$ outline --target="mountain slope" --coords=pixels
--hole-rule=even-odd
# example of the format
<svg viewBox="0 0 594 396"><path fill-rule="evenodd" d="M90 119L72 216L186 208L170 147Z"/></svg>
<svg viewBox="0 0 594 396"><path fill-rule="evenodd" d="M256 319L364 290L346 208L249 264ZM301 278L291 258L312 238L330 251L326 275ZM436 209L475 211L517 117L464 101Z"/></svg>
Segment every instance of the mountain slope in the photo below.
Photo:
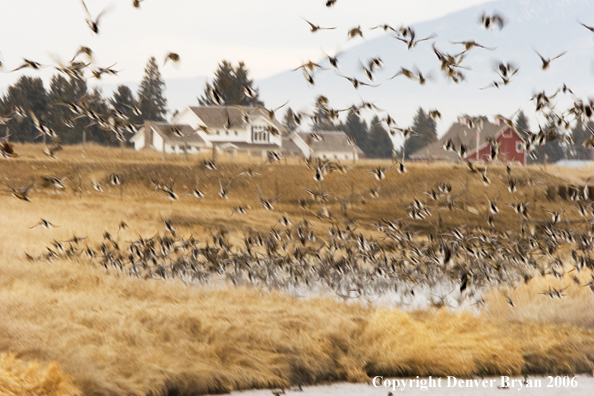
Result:
<svg viewBox="0 0 594 396"><path fill-rule="evenodd" d="M320 71L314 74L315 86L308 85L300 71L288 71L256 82L267 105L273 107L289 99L292 109L307 109L319 94L327 95L333 108L345 108L364 99L389 112L402 127L410 124L417 107L422 106L425 110L438 108L444 117L438 128L442 134L457 116L464 113L493 115L499 113L510 116L522 107L532 119L532 127L537 120L534 116L534 105L529 100L535 92L545 90L549 95L566 83L578 97L585 99L594 89L594 79L592 73L592 56L594 52L594 35L577 22L594 25L594 3L586 0L543 1L535 0L501 0L451 14L435 20L413 25L419 39L433 33L438 35L435 39L419 43L415 49L408 51L406 45L388 34L368 41L363 41L339 56L341 74L367 81L360 67L361 63L379 55L386 64L374 83L381 83L380 87L355 89L349 81L330 70ZM431 48L432 41L442 51L453 54L463 51L462 46L451 41L474 40L488 47L497 47L494 51L477 48L470 50L462 64L472 69L465 71L466 80L459 84L448 81L439 69L439 63ZM499 79L493 68L497 61L512 62L521 68L510 84L499 89L493 87L480 90ZM479 20L483 10L489 13L495 10L503 14L508 22L504 30L482 30ZM413 69L417 67L432 79L423 86L402 76L389 80L402 67ZM565 55L552 62L548 71L540 70L541 62L534 49L551 58L567 50ZM556 99L558 103L556 110L561 111L571 104L572 98L559 95ZM329 66L325 59L321 65Z"/></svg>

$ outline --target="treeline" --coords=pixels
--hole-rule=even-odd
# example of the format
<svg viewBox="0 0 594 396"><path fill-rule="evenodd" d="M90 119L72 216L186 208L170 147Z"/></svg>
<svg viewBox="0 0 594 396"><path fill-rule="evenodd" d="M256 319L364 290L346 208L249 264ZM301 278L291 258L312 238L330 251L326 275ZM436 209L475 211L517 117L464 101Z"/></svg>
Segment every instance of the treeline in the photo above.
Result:
<svg viewBox="0 0 594 396"><path fill-rule="evenodd" d="M80 143L84 140L106 145L120 144L111 131L102 128L88 116L82 116L69 109L72 104L81 106L91 114L95 114L108 122L112 117L125 117L130 124L140 126L146 120L165 121L167 101L164 95L165 84L162 78L155 57L148 60L145 75L135 96L127 85L119 85L111 97L105 97L100 87L90 89L83 74L57 74L52 77L47 90L40 77L22 76L12 85L8 87L6 92L0 100L0 112L3 122L0 126L0 137L5 137L8 133L12 142L39 142L41 138L33 123L31 112L41 121L56 132L59 142L66 144Z"/></svg>
<svg viewBox="0 0 594 396"><path fill-rule="evenodd" d="M548 142L543 146L537 147L534 151L536 159L527 156L527 163L553 163L562 160L592 160L592 149L585 147L581 144L591 136L590 130L594 129L594 123L590 122L586 126L579 117L575 125L568 130L564 124L559 125L553 119L543 127L538 127L544 131L547 131L549 136L558 136L556 137L569 136L565 139L558 138ZM531 131L528 119L522 111L520 111L515 122L515 126L525 140L528 135L536 131Z"/></svg>

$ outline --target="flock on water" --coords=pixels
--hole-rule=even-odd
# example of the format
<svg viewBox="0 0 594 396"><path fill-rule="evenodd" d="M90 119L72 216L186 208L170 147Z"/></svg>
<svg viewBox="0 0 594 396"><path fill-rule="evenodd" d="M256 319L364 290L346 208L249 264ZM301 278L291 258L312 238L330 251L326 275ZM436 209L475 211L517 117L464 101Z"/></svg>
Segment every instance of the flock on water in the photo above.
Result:
<svg viewBox="0 0 594 396"><path fill-rule="evenodd" d="M563 287L541 290L542 298L561 299L568 288L589 288L594 294L594 278L585 281L578 276L580 272L594 269L592 225L594 221L594 206L587 185L572 195L573 204L559 211L547 211L552 217L534 230L523 223L519 230L500 230L495 227L496 217L504 210L513 211L519 219L528 219L532 208L529 201L509 202L504 206L489 198L485 204L487 216L483 225L413 233L403 219L381 219L364 226L349 214L347 201L323 189L322 180L331 172L346 174L353 168L335 161L311 158L305 160L304 172L310 172L318 188L303 191L309 198L299 198L301 214L283 215L275 206L280 196L265 197L258 184L264 182L261 168L279 163L283 153L270 152L266 162L256 168L247 168L230 180L224 180L218 175L219 191L192 190L181 193L173 185L147 178L147 187L175 202L188 195L198 200L211 193L223 200L229 199L235 178L249 179L259 208L250 208L251 197L232 209L230 216L239 217L252 210L278 211L278 220L264 232L252 232L238 237L236 232L222 228L201 239L178 232L175 222L165 219L161 233L132 239L119 237L129 228L125 221L120 221L117 231L105 231L101 242L74 235L66 241L55 240L40 254L27 254L28 259L38 261L70 260L104 267L106 271L142 279L179 280L189 285L226 282L282 290L299 295L331 292L342 298L375 300L386 294L395 295L401 303L413 302L416 293L437 307L483 304L482 290L505 285L510 289L535 277L550 275L562 280ZM536 157L536 149L554 141L594 148L594 131L590 125L594 110L594 101L578 99L565 84L553 93L540 92L533 96L536 111L550 121L550 126L533 133L525 130L524 149L531 157ZM64 124L82 118L112 133L115 139L126 141L138 128L122 113L112 108L106 115L91 111L84 95L76 101L54 103L70 110L71 116ZM420 193L406 207L408 218L420 222L429 222L436 207L458 210L452 186L445 180ZM465 61L469 51L496 49L468 40L453 43L460 46L460 52L449 54L430 44L437 64L447 79L460 84L471 69ZM104 75L118 75L114 65L103 67L95 66L92 48L81 46L67 65L53 65L58 72L74 78L100 78ZM29 109L17 107L0 116L0 125L14 118L31 118L35 129L53 143L42 152L51 159L59 161L60 139L50 124ZM512 164L508 164L505 183L489 179L486 165L482 171L466 159L467 146L447 140L442 149L457 153L468 169L486 184L499 183L513 195L518 190ZM328 64L357 89L362 86L379 87L375 72L388 66L378 56L360 65L366 80L340 73L339 56L327 56ZM435 34L419 37L412 26L393 27L386 24L370 28L381 29L411 50L435 38ZM362 110L381 111L375 104L363 101L346 109L332 109L324 96L317 100L325 116L333 122L344 112L359 114ZM518 65L500 62L493 68L497 79L481 89L499 88L512 82L519 69ZM378 182L407 172L405 161L394 158L391 166L368 169L370 183L375 178ZM476 28L504 29L507 21L503 15L494 13L481 15ZM393 135L399 134L405 139L414 139L416 134L412 129L399 127L387 113L380 122ZM82 0L86 23L92 32L99 35L106 10L92 16ZM424 73L397 66L391 78L404 77L425 85L428 81ZM34 205L33 186L6 186L15 198ZM326 67L308 60L294 70L301 70L309 84L315 84L314 76ZM573 142L570 127L579 120L592 132L584 142ZM92 182L97 194L102 194L104 184L115 186L122 184L122 175L113 174L101 182ZM0 143L0 153L8 161L18 156L7 135ZM564 111L556 108L551 100L557 95L572 95L573 105ZM69 188L64 177L42 177L41 182L58 190ZM543 71L566 52L543 55L535 50ZM28 58L11 71L30 69L34 71L46 66ZM585 221L573 228L562 221L568 211ZM347 39L363 38L366 30L359 26L347 29ZM200 172L220 172L214 158L204 161ZM61 226L42 218L28 227L50 229ZM223 94L211 86L208 93L214 103L224 106ZM318 115L295 112L292 120L299 126L307 116L315 122ZM498 162L499 147L497 141L490 141L490 162ZM319 34L334 27L323 27L305 19L311 33ZM381 183L363 190L373 199L381 194ZM168 52L162 63L181 61L180 54ZM469 128L478 127L484 118L467 116ZM275 109L260 108L271 120L285 104ZM340 216L328 209L330 203L340 203ZM247 85L243 94L257 98L257 92ZM516 306L511 292L504 296L511 307ZM511 127L516 128L510 117L497 115ZM141 8L144 0L133 0L132 7ZM324 1L326 7L335 7L337 0ZM442 117L437 109L428 114L433 118ZM319 223L325 224L328 231L320 231ZM587 30L594 32L594 27L582 24ZM242 118L249 120L250 113L246 111ZM312 139L321 139L314 131Z"/></svg>

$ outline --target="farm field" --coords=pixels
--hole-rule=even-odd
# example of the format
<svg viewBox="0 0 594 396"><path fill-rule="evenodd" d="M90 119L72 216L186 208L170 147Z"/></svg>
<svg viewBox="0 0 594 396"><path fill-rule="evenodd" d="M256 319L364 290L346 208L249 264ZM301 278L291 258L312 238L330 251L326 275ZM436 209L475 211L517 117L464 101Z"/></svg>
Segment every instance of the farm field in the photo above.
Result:
<svg viewBox="0 0 594 396"><path fill-rule="evenodd" d="M407 173L399 173L397 166L385 171L385 179L377 180L369 170L391 167L391 161L360 160L344 173L329 171L321 182L313 180L315 172L295 157L264 165L266 158L217 157L215 171L204 168L203 158L178 156L162 159L159 154L87 145L84 153L80 146L64 147L55 160L45 157L39 145L14 145L19 157L0 161L2 175L0 260L0 349L3 365L41 364L33 371L56 381L49 394L122 395L186 395L315 384L331 381L365 382L374 376L454 375L458 376L591 373L594 366L594 295L586 285L593 278L590 263L578 271L571 269L572 240L545 259L562 261L560 278L546 268L541 276L536 269L528 281L516 274L511 263L505 283L474 277L467 289L482 289L482 294L469 297L459 284L462 264L444 262L442 275L457 291L435 299L430 288L418 294L431 303L420 309L362 297L364 293L324 286L304 295L304 284L290 288L287 284L250 281L229 270L243 259L247 236L267 235L274 230L302 227L317 237L299 245L288 232L280 235L278 255L283 258L305 257L305 261L317 263L315 251L327 261L334 230L351 232L334 255L351 248L360 234L376 259L388 257L379 250L391 248L381 224L398 223L400 233L411 233L409 244L420 243L420 257L432 255L430 235L450 239L457 229L462 235L484 229L511 245L520 237L522 224L537 241L550 211L562 212L562 219L554 226L582 236L591 233L593 215L580 216L574 201L550 195L561 186L585 186L592 170L512 166L511 177L503 164L487 167L488 185L464 164L406 164ZM220 264L205 281L179 274L164 261L134 273L101 259L108 256L127 260L131 244L154 237L173 239L175 257L184 257L184 243L190 241L202 250L197 262L207 261L208 248L218 247ZM431 213L415 220L408 214L415 198ZM524 219L506 204L529 202L529 217ZM492 226L487 224L490 198L500 209ZM452 190L434 200L423 192L437 191L443 182ZM13 197L11 191L29 186L28 202ZM271 253L254 243L254 258L264 261ZM549 298L544 291L562 290L560 298ZM265 200L273 201L271 211L263 207L258 189ZM509 177L517 182L517 192L508 191ZM206 194L200 200L190 193L196 188ZM44 218L55 227L36 226ZM228 200L219 196L221 186L227 190ZM86 256L85 247L93 249L96 258ZM284 215L293 226L278 224ZM306 189L326 196L317 200ZM0 390L11 389L0 378ZM50 179L59 179L64 188L58 186ZM377 198L369 192L379 187ZM115 174L122 183L111 183Z"/></svg>

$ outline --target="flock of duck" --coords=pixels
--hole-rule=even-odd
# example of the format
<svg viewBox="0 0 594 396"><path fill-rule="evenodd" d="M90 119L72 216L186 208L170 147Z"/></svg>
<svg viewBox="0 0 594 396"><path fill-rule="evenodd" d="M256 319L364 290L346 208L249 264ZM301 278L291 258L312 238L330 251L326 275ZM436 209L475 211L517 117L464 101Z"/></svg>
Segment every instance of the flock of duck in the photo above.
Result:
<svg viewBox="0 0 594 396"><path fill-rule="evenodd" d="M551 275L565 282L563 288L542 290L543 298L562 298L568 287L588 287L594 293L594 277L585 283L577 275L581 271L594 269L592 225L594 221L594 207L586 189L573 196L577 213L586 221L572 230L561 221L563 213L551 211L551 220L533 230L496 230L493 223L500 210L495 200L489 200L487 224L482 227L469 226L423 233L411 233L403 219L379 219L369 226L374 230L368 232L347 215L347 203L341 199L342 221L328 210L329 193L320 187L324 176L332 172L347 173L349 168L335 161L307 159L306 166L321 189L307 191L313 198L299 200L301 208L328 226L328 235L312 224L312 216L282 215L267 231L244 234L221 229L201 241L190 235L179 235L174 222L165 219L163 232L152 236L123 241L118 235L128 224L120 222L117 234L105 232L102 241L94 244L76 235L65 241L56 240L39 255L26 254L29 260L69 260L102 266L107 271L141 279L176 280L189 284L219 283L223 282L282 290L299 295L331 292L342 298L375 300L385 295L393 296L401 303L412 303L417 295L433 306L474 305L483 303L482 292L487 288L499 286L513 287L537 276ZM555 140L571 143L570 124L579 119L587 126L594 113L594 102L576 99L572 107L563 113L557 113L550 99L559 93L574 95L565 85L551 96L544 92L534 95L536 110L552 121L550 127L527 135L523 148L534 157L536 148ZM87 117L90 122L112 132L118 140L126 140L125 133L134 133L136 128L123 113L98 114L89 109L84 97L77 101L56 104L68 108L75 118ZM468 51L475 48L492 49L470 40L455 43L465 48L459 54L448 54L438 49L434 42L432 48L446 77L458 83L465 79L463 62ZM57 70L71 77L82 78L87 68L97 80L104 74L118 74L112 66L91 68L93 50L82 46L67 66L58 65ZM0 118L2 124L12 117L30 117L40 136L59 139L53 129L30 110L15 108ZM420 43L436 36L418 38L413 27L394 28L388 25L374 26L390 33L412 50ZM451 185L441 183L425 193L431 201L441 201L450 210L457 210ZM405 207L411 220L422 222L431 217L432 205L417 197ZM369 82L341 74L357 88L363 85L373 86L374 73L384 66L381 58L374 58L362 67ZM517 65L500 62L495 69L499 79L485 88L507 85L518 71ZM326 99L320 108L329 119L336 119L341 111L356 111L378 108L369 102L343 110L331 109ZM406 140L417 134L409 128L399 128L388 114L381 122L391 134L400 133ZM401 173L407 172L404 162L395 160L393 165L368 170L379 181L383 180L393 166ZM482 16L480 23L486 29L505 27L505 17L496 14ZM150 186L173 201L180 199L173 187L152 179ZM98 35L103 12L93 18L82 0L88 27ZM422 73L400 68L392 78L403 76L423 84L427 81ZM314 84L313 73L323 67L309 60L300 66L310 84ZM274 205L278 197L265 198L256 184L261 210L275 211ZM529 201L508 204L520 219L528 217ZM32 185L9 189L14 197L29 202ZM468 148L449 140L442 149L457 152L463 161ZM0 154L9 159L17 155L6 138L0 145ZM470 171L478 174L485 184L490 183L485 166L483 174L470 162L466 161ZM53 177L43 181L61 190L66 188L63 178ZM23 64L13 70L41 68L39 63L24 58ZM516 191L516 183L509 166L506 186L512 194ZM228 199L229 182L225 184L219 179L219 198ZM549 59L538 53L545 71L563 52ZM121 184L121 175L114 174L104 181L114 186ZM359 26L348 30L348 39L364 35ZM204 171L218 172L215 161L204 161ZM281 153L273 152L268 155L267 165L280 161ZM491 161L497 161L499 145L491 141ZM223 95L211 87L209 94L215 103L220 102ZM379 196L381 185L365 189L372 198ZM242 204L233 209L232 216L245 214L247 208ZM42 219L34 227L55 228L51 221ZM181 57L175 53L168 53L164 61L178 62ZM43 151L54 160L59 144ZM338 56L328 56L329 64L338 70ZM188 193L200 200L206 193L197 189ZM313 33L326 29L306 20ZM581 145L594 148L594 130L593 134ZM469 127L482 121L482 117L468 117ZM248 168L242 173L253 178L260 174ZM514 308L513 295L505 295L509 305ZM96 191L103 191L100 182L92 184ZM295 122L299 124L303 115L295 112ZM248 95L258 95L249 87L244 87ZM317 212L309 211L312 204L320 205ZM440 118L439 111L433 110L430 117ZM139 8L142 0L134 0L132 6ZM510 118L499 116L513 128ZM330 0L325 5L331 8L337 0ZM280 107L268 112L270 119Z"/></svg>
<svg viewBox="0 0 594 396"><path fill-rule="evenodd" d="M299 296L334 294L341 298L374 301L383 298L395 303L417 307L425 305L459 307L483 304L483 291L495 287L512 288L535 277L551 275L561 280L562 288L543 290L541 294L552 299L562 298L567 287L589 287L594 294L594 277L588 281L580 280L580 272L594 270L593 243L594 206L585 187L573 195L574 205L559 211L547 211L552 217L538 227L529 227L526 221L518 230L501 230L494 227L495 218L504 210L511 210L520 219L529 217L530 202L508 203L509 209L500 208L495 199L485 202L486 223L481 226L463 226L441 230L436 228L432 213L438 207L459 211L454 199L456 193L448 183L439 183L405 206L408 219L378 219L368 225L351 215L347 201L321 189L323 183L318 180L319 190L304 190L313 198L299 200L301 208L290 214L280 212L273 205L278 197L266 198L255 184L261 210L279 213L278 220L265 231L242 233L222 226L199 239L191 234L182 235L179 224L170 219L163 220L162 231L155 235L129 238L132 233L125 221L119 223L117 232L104 231L103 240L92 243L85 237L76 236L64 241L55 240L38 256L27 254L28 260L52 262L62 260L102 267L109 273L136 278L166 281L180 281L186 284L232 284L279 290ZM332 161L310 160L303 172L326 174L340 165ZM152 178L148 181L155 194L164 194L174 202L180 198L173 188ZM567 210L583 217L584 222L571 228L563 217ZM411 222L425 223L436 231L412 232ZM385 179L390 167L368 170L376 179ZM30 227L53 228L57 226L45 218ZM239 174L252 178L265 177L249 167ZM207 192L196 189L186 193L200 200ZM244 206L236 206L230 216L246 214ZM340 203L340 216L327 208L333 203ZM509 305L514 306L513 295L505 295ZM227 192L221 191L217 199L228 199ZM64 183L59 178L46 178L52 183ZM221 172L215 167L204 172Z"/></svg>

